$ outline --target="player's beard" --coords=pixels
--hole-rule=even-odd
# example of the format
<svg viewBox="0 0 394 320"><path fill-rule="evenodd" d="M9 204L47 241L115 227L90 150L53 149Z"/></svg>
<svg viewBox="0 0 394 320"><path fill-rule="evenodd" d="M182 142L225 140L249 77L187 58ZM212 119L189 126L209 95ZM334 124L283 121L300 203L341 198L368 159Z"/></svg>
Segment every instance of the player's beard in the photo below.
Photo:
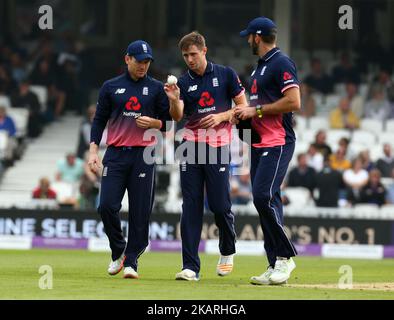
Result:
<svg viewBox="0 0 394 320"><path fill-rule="evenodd" d="M258 46L253 40L251 47L253 55L258 55Z"/></svg>

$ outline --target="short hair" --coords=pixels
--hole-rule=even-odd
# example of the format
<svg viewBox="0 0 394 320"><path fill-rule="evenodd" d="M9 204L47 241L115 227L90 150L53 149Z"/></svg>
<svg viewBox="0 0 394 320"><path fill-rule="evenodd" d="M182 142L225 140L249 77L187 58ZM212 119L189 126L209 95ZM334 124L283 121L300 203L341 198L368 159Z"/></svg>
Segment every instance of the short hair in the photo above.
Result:
<svg viewBox="0 0 394 320"><path fill-rule="evenodd" d="M202 50L206 45L205 39L198 31L194 31L184 36L179 42L178 46L181 51L186 50L191 46L194 45L199 49Z"/></svg>
<svg viewBox="0 0 394 320"><path fill-rule="evenodd" d="M262 39L264 43L271 44L275 43L277 38L277 30L276 28L272 28L269 35L261 35L261 39Z"/></svg>

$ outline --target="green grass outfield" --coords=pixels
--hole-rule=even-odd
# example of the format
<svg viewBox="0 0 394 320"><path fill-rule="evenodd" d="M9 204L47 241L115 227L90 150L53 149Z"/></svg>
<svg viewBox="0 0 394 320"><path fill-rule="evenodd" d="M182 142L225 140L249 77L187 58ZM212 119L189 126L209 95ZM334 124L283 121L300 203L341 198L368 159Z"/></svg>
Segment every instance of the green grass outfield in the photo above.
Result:
<svg viewBox="0 0 394 320"><path fill-rule="evenodd" d="M139 264L140 280L122 279L122 273L112 277L106 274L110 254L70 250L33 250L26 251L0 251L0 299L142 299L146 300L177 299L249 300L278 299L394 299L394 259L380 260L360 260L326 259L311 257L299 257L295 259L297 266L287 286L255 286L248 283L250 276L262 273L266 263L266 257L248 256L235 256L235 269L231 275L223 278L216 276L215 271L217 256L201 254L202 267L200 282L174 281L174 275L180 270L181 256L177 253L156 253L148 252L141 256ZM341 275L338 271L341 265L351 265L353 274L354 289L338 289L336 286ZM50 265L53 269L53 290L41 290L38 285L41 275L38 268L42 265Z"/></svg>

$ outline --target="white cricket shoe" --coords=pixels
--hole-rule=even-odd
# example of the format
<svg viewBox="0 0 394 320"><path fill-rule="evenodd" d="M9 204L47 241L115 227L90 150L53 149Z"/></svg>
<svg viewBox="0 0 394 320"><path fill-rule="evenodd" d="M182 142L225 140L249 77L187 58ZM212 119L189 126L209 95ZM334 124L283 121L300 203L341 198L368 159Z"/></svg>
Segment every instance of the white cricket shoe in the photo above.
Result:
<svg viewBox="0 0 394 320"><path fill-rule="evenodd" d="M124 254L122 254L117 260L113 261L110 262L108 269L108 273L111 275L115 275L119 273L122 270L125 258L126 258Z"/></svg>
<svg viewBox="0 0 394 320"><path fill-rule="evenodd" d="M226 256L221 255L218 262L216 269L216 271L217 275L221 276L225 276L231 273L233 269L233 260L234 254Z"/></svg>
<svg viewBox="0 0 394 320"><path fill-rule="evenodd" d="M189 269L185 269L178 273L177 272L175 279L178 280L196 281L199 281L199 278L197 274L193 271Z"/></svg>
<svg viewBox="0 0 394 320"><path fill-rule="evenodd" d="M139 277L138 273L131 267L125 267L123 272L124 272L123 278L138 279Z"/></svg>
<svg viewBox="0 0 394 320"><path fill-rule="evenodd" d="M267 270L262 274L259 276L252 276L250 279L250 283L256 285L267 285L271 284L269 279L272 274L274 270L270 265Z"/></svg>
<svg viewBox="0 0 394 320"><path fill-rule="evenodd" d="M269 280L271 284L282 284L287 281L290 277L291 272L296 268L296 266L292 258L286 259L280 258L276 261L274 270L269 279Z"/></svg>

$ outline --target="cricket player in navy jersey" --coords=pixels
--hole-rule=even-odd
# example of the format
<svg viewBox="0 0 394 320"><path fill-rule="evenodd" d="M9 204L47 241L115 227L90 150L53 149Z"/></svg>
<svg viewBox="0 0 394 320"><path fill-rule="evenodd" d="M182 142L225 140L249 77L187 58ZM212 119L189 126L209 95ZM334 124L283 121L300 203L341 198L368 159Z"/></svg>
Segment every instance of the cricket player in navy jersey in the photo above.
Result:
<svg viewBox="0 0 394 320"><path fill-rule="evenodd" d="M118 273L124 268L124 278L138 278L137 267L139 257L144 251L148 245L149 223L153 202L154 192L154 164L150 164L144 161L143 154L146 147L156 144L155 138L150 139L144 139L144 133L149 129L157 129L164 130L166 120L171 120L169 113L169 102L163 88L163 83L147 75L150 64L153 60L152 49L146 41L138 40L128 45L125 61L127 65L127 71L122 75L105 82L100 90L96 113L92 124L91 135L90 153L88 163L92 171L97 172L101 167L101 163L98 153L98 148L104 129L108 123L107 149L103 159L103 169L100 199L98 210L103 222L105 231L108 237L112 254L112 260L109 265L108 272L112 276ZM119 215L121 202L127 189L129 200L129 226L127 244L122 233Z"/></svg>
<svg viewBox="0 0 394 320"><path fill-rule="evenodd" d="M248 42L254 54L259 57L257 65L251 76L250 107L235 107L235 116L241 120L252 119L251 123L253 128L260 136L260 141L251 144L251 177L254 204L259 214L260 221L264 236L264 244L269 264L267 271L260 275L251 278L251 284L281 284L286 282L295 266L292 257L297 254L296 249L285 233L283 226L283 210L280 188L293 155L295 144L295 136L292 126L293 111L297 111L301 108L299 86L295 63L276 46L276 26L273 21L265 17L258 17L250 22L245 30L239 34L243 37L248 37Z"/></svg>
<svg viewBox="0 0 394 320"><path fill-rule="evenodd" d="M228 275L233 269L233 258L235 251L234 215L231 209L229 181L229 146L231 139L231 133L233 114L232 103L246 106L247 102L245 96L243 87L236 73L233 69L207 61L206 55L207 51L204 37L196 31L184 36L179 43L179 47L189 70L179 78L178 85L165 85L165 90L170 100L170 114L175 121L186 118L183 146L185 146L187 162L181 163L181 187L183 199L181 222L182 254L183 262L182 271L175 275L177 280L199 280L200 262L198 251L202 229L204 206L204 187L205 185L209 208L214 214L216 224L219 230L219 247L221 255L215 270L219 276ZM214 164L209 159L210 155L217 160ZM206 152L201 162L201 151Z"/></svg>

